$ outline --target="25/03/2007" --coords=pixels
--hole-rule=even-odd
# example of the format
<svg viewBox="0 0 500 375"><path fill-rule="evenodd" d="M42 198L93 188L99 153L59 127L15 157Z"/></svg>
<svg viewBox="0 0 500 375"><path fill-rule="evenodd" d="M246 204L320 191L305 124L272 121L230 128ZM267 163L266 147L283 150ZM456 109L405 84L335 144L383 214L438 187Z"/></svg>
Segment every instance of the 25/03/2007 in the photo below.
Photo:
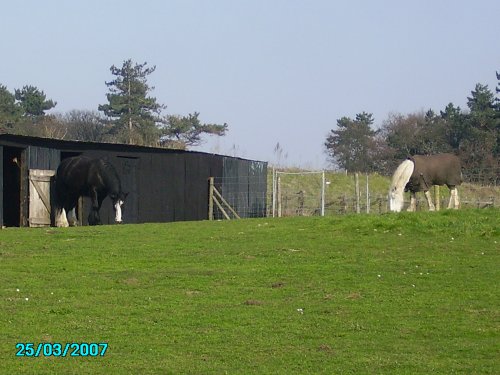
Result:
<svg viewBox="0 0 500 375"><path fill-rule="evenodd" d="M68 356L77 357L85 357L90 356L95 357L100 356L104 356L108 348L108 343L67 343L63 344L59 343L40 343L36 344L32 343L16 343L16 356L21 357L38 357L43 356L47 357L51 356L58 357L64 357Z"/></svg>

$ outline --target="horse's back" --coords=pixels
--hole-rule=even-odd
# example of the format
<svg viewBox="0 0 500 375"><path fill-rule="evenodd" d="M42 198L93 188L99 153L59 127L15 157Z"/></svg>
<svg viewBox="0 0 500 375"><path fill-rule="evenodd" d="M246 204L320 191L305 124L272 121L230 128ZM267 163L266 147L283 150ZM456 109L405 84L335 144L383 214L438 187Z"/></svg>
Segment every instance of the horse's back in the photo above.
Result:
<svg viewBox="0 0 500 375"><path fill-rule="evenodd" d="M80 190L86 183L88 174L91 164L91 160L90 158L79 156L64 159L60 164L56 173L56 186L59 190L66 189Z"/></svg>
<svg viewBox="0 0 500 375"><path fill-rule="evenodd" d="M427 190L432 185L444 185L453 186L460 185L462 181L461 168L461 164L459 158L455 155L447 153L442 154L430 155L416 155L411 158L415 164L414 172L411 180L418 181L421 186L422 190Z"/></svg>

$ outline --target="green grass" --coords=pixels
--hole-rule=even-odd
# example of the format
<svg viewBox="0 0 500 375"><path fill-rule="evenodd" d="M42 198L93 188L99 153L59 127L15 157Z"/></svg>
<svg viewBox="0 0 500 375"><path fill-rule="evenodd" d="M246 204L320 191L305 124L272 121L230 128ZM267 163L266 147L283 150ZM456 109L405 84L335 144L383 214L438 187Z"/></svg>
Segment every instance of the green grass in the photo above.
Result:
<svg viewBox="0 0 500 375"><path fill-rule="evenodd" d="M497 374L500 370L500 298L498 293L500 261L500 211L491 209L372 215L352 215L318 218L257 219L225 222L207 222L40 229L5 229L0 231L0 366L4 374L73 374L250 374L314 374ZM106 356L94 358L15 357L17 342L109 342Z"/></svg>

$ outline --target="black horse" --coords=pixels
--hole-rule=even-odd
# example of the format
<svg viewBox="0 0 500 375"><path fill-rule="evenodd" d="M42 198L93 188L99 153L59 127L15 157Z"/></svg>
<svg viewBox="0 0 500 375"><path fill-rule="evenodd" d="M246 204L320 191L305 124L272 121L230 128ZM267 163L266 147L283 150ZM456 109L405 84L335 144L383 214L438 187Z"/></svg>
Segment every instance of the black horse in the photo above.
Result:
<svg viewBox="0 0 500 375"><path fill-rule="evenodd" d="M64 159L58 167L55 179L55 216L56 226L62 226L75 225L76 221L75 209L79 197L83 196L90 197L92 202L92 207L88 219L89 225L96 225L101 224L99 213L103 200L109 195L112 201L115 212L115 222L122 223L122 206L128 193L122 191L120 179L116 170L108 161L101 159L92 159L82 156L77 156Z"/></svg>

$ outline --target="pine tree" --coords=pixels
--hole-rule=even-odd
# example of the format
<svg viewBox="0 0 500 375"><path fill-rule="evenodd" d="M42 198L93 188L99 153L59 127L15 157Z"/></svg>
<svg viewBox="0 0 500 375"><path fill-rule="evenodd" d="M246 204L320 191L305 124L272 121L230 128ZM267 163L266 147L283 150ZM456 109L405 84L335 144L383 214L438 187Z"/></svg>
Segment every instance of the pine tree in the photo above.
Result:
<svg viewBox="0 0 500 375"><path fill-rule="evenodd" d="M170 115L166 117L166 123L162 130L161 145L171 148L186 149L190 146L199 146L202 142L201 135L205 134L221 136L225 135L228 128L228 124L204 124L198 119L199 113L195 112L186 116Z"/></svg>
<svg viewBox="0 0 500 375"><path fill-rule="evenodd" d="M160 112L165 106L157 103L157 99L148 95L155 88L149 86L147 82L147 77L155 71L156 67L146 68L147 63L140 64L134 63L130 59L123 62L122 68L111 66L110 71L117 78L105 84L109 89L109 93L107 94L108 104L99 105L98 109L111 119L111 131L117 141L131 144L154 145L158 145L160 132L158 125L162 123L160 116Z"/></svg>
<svg viewBox="0 0 500 375"><path fill-rule="evenodd" d="M22 108L16 103L14 94L8 91L6 87L0 84L0 130L5 131L11 131L20 119L22 114Z"/></svg>
<svg viewBox="0 0 500 375"><path fill-rule="evenodd" d="M56 106L57 102L46 98L45 93L34 86L28 85L29 86L24 86L21 90L17 89L15 91L15 99L18 101L24 112L24 116L30 118L34 121L45 115L45 111L49 110Z"/></svg>
<svg viewBox="0 0 500 375"><path fill-rule="evenodd" d="M477 84L467 102L470 112L466 117L466 128L467 136L460 146L463 161L465 162L466 167L471 174L478 175L483 179L493 179L497 178L497 169L500 165L500 149L499 145L500 135L499 117L494 96L487 86L481 84Z"/></svg>
<svg viewBox="0 0 500 375"><path fill-rule="evenodd" d="M348 117L343 117L337 121L338 130L332 130L326 139L325 146L332 162L336 164L340 167L349 171L368 172L373 170L373 157L376 152L376 131L370 129L374 122L373 115L365 112L356 115L355 121Z"/></svg>

